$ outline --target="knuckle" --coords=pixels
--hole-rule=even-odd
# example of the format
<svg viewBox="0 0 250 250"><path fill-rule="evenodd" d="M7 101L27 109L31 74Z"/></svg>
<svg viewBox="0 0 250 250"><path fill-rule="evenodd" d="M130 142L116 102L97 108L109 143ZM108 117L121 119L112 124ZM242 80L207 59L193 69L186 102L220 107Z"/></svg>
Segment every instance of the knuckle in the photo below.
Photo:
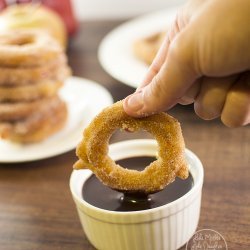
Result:
<svg viewBox="0 0 250 250"><path fill-rule="evenodd" d="M155 75L153 76L157 75L160 69L160 67L159 62L154 60L150 67L150 71L152 75Z"/></svg>
<svg viewBox="0 0 250 250"><path fill-rule="evenodd" d="M183 105L188 105L194 103L194 99L189 97L190 96L184 95L186 96L182 96L178 101L178 103L182 104Z"/></svg>
<svg viewBox="0 0 250 250"><path fill-rule="evenodd" d="M221 120L227 126L233 128L237 127L242 126L248 122L250 114L250 100L247 94L239 93L236 91L231 91L228 95L225 105L223 109Z"/></svg>
<svg viewBox="0 0 250 250"><path fill-rule="evenodd" d="M156 75L153 80L149 87L150 87L149 91L149 95L159 98L160 96L164 96L165 92L165 87L164 80L160 77L158 76L160 75Z"/></svg>
<svg viewBox="0 0 250 250"><path fill-rule="evenodd" d="M210 108L203 104L199 102L195 102L194 104L194 108L195 112L198 116L204 120L211 120L219 116L220 114L220 112L218 111L214 111L210 109Z"/></svg>
<svg viewBox="0 0 250 250"><path fill-rule="evenodd" d="M170 45L168 53L168 58L170 63L174 63L173 62L177 65L179 65L184 72L188 72L191 73L196 76L198 72L196 69L195 55L193 37L192 39L192 34L187 34L190 33L186 31L182 31L172 42Z"/></svg>
<svg viewBox="0 0 250 250"><path fill-rule="evenodd" d="M157 75L158 76L155 76L151 83L151 84L148 85L147 89L148 90L144 92L144 101L145 105L149 108L154 108L158 110L164 110L166 106L166 100L167 92L165 83L163 79Z"/></svg>
<svg viewBox="0 0 250 250"><path fill-rule="evenodd" d="M221 118L222 123L226 126L230 128L236 128L241 126L245 123L240 119L237 119L229 117L228 116L222 115Z"/></svg>

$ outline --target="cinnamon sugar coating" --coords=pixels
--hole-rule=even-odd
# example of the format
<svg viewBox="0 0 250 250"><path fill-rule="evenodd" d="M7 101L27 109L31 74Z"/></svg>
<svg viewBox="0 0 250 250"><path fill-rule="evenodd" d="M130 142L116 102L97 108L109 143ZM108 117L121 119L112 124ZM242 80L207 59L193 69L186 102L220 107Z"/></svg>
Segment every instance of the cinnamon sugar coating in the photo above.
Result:
<svg viewBox="0 0 250 250"><path fill-rule="evenodd" d="M79 159L74 166L75 169L82 169L86 168L92 170L99 180L111 188L125 192L134 192L153 193L161 190L176 179L176 175L184 179L188 177L188 167L184 155L185 146L180 125L176 119L165 113L155 114L151 116L143 118L134 118L127 115L123 109L122 101L120 101L106 108L99 114L95 117L88 127L84 130L83 139L78 146L76 152ZM154 136L158 143L158 158L142 171L133 170L124 168L115 163L108 155L109 145L109 140L114 131L119 128L122 129L128 129L131 131L145 130Z"/></svg>

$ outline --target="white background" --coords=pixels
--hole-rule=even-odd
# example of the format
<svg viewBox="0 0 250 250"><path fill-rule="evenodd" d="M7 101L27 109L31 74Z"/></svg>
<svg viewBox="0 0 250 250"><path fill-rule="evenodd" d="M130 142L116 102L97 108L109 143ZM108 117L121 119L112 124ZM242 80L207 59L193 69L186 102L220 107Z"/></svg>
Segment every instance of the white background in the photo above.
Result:
<svg viewBox="0 0 250 250"><path fill-rule="evenodd" d="M142 14L153 11L158 10L183 3L186 0L72 0L73 5L76 16L81 20L109 19L120 19L133 17Z"/></svg>

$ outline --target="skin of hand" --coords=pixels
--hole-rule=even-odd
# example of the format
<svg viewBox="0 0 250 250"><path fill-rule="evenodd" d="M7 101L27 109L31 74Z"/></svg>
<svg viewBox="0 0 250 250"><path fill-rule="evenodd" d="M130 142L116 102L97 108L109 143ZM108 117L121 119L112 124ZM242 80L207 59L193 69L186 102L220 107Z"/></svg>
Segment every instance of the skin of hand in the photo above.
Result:
<svg viewBox="0 0 250 250"><path fill-rule="evenodd" d="M162 111L166 111L178 103L183 104L189 104L194 103L194 108L197 115L206 120L221 117L222 122L229 127L235 127L250 124L250 17L249 13L250 7L250 0L192 0L185 5L179 12L176 17L175 21L171 26L162 45L149 69L149 70L144 80L136 92L124 99L124 109L126 113L132 116L137 117L147 116Z"/></svg>

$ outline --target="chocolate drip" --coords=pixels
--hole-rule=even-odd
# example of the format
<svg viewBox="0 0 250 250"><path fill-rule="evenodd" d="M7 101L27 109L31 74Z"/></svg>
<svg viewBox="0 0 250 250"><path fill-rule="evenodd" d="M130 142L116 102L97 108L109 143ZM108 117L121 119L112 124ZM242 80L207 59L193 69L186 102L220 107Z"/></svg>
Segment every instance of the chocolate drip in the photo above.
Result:
<svg viewBox="0 0 250 250"><path fill-rule="evenodd" d="M178 178L164 189L161 191L153 194L147 195L143 193L122 193L118 191L110 189L110 188L102 184L94 175L90 176L88 180L84 184L82 192L83 199L87 202L92 205L106 210L122 212L123 211L134 211L145 210L158 207L169 203L179 198L184 195L192 188L193 184L193 179L191 173L186 180L182 180ZM153 157L137 157L135 158L130 158L118 161L116 162L120 165L127 168L139 170L142 170L153 161L156 159Z"/></svg>

